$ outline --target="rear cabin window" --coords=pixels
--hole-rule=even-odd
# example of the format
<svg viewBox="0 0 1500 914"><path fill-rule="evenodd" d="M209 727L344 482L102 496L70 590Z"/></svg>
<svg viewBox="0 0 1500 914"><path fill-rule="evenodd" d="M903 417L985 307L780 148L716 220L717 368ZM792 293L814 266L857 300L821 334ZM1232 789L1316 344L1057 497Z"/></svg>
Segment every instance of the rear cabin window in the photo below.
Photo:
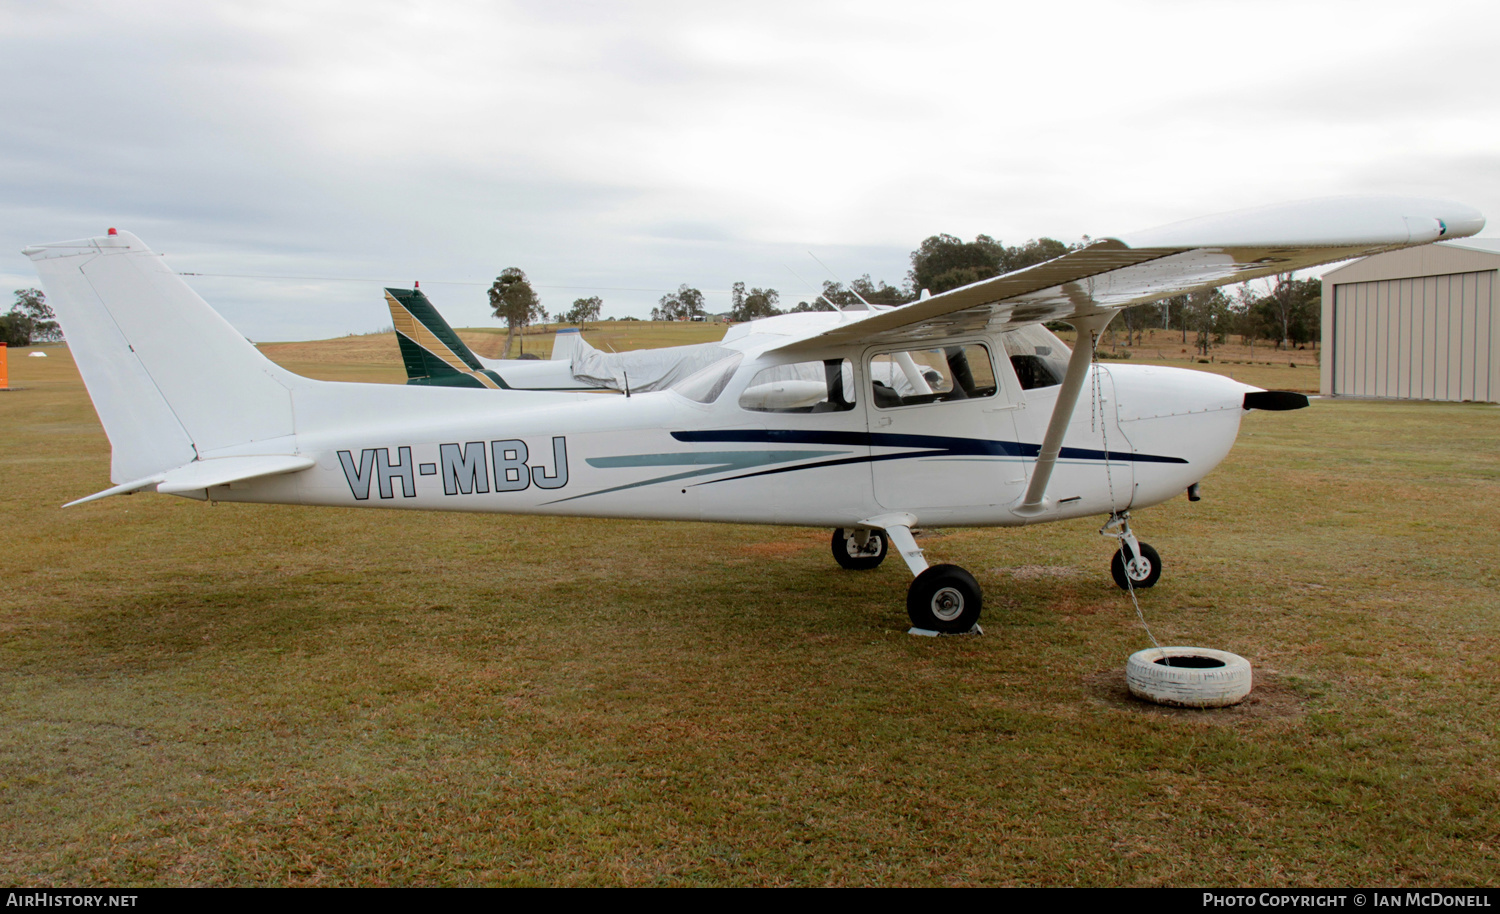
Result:
<svg viewBox="0 0 1500 914"><path fill-rule="evenodd" d="M981 344L964 344L927 349L878 354L870 362L872 401L879 408L890 408L929 403L991 397L997 393L997 384L988 349Z"/></svg>
<svg viewBox="0 0 1500 914"><path fill-rule="evenodd" d="M786 413L819 413L850 410L855 406L852 362L847 360L831 359L773 366L757 372L739 399L740 407L752 411Z"/></svg>

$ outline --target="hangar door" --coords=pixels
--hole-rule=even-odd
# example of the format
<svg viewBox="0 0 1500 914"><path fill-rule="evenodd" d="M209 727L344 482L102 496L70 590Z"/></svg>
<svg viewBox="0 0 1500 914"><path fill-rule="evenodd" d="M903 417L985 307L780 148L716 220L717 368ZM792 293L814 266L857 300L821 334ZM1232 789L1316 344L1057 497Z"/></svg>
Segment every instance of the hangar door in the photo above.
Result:
<svg viewBox="0 0 1500 914"><path fill-rule="evenodd" d="M1333 303L1332 390L1335 395L1461 401L1494 401L1500 398L1500 303L1494 270L1333 285Z"/></svg>

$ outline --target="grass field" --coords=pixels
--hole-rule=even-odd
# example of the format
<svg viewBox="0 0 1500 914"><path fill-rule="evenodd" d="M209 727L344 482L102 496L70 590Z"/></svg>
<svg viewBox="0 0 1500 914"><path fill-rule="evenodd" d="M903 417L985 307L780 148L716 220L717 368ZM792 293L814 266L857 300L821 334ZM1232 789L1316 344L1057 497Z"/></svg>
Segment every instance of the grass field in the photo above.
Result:
<svg viewBox="0 0 1500 914"><path fill-rule="evenodd" d="M985 636L926 640L904 635L907 572L894 560L873 573L840 572L822 530L224 505L142 494L61 510L59 504L108 486L108 446L65 349L46 359L10 358L13 392L0 394L4 601L0 618L0 880L9 885L470 885L474 884L905 885L1494 885L1500 848L1500 573L1500 410L1490 406L1319 401L1303 412L1248 415L1237 450L1204 484L1203 502L1175 501L1137 515L1138 533L1162 552L1166 573L1140 604L1158 640L1232 650L1252 660L1258 684L1247 704L1218 712L1169 711L1131 701L1122 690L1125 657L1149 643L1127 598L1108 581L1109 545L1084 521L1020 530L929 530L928 556L972 569L986 589ZM394 343L389 336L262 347L292 370L326 378L400 381ZM609 326L617 349L635 332L704 334L707 327Z"/></svg>

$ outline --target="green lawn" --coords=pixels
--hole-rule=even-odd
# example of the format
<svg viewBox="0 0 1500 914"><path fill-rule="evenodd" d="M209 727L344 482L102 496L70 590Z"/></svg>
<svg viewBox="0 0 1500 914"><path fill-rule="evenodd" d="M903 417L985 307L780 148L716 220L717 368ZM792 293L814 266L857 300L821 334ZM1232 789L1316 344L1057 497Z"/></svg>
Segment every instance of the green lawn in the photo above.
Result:
<svg viewBox="0 0 1500 914"><path fill-rule="evenodd" d="M43 361L11 353L12 392L1 394L0 554L9 595L0 612L0 880L12 885L467 885L478 884L863 885L1494 885L1500 834L1497 722L1500 718L1500 439L1495 406L1321 401L1298 413L1248 415L1235 453L1203 483L1204 501L1177 500L1137 515L1137 532L1162 552L1166 574L1140 604L1158 640L1234 650L1253 662L1258 686L1247 704L1218 712L1164 711L1123 696L1124 659L1149 643L1127 598L1108 581L1109 544L1085 521L1018 530L929 530L928 556L970 568L986 589L985 637L930 639L905 635L906 570L893 560L874 573L840 572L822 530L223 505L143 494L62 510L59 504L108 486L108 446L64 348ZM265 346L284 365L331 378L400 381L394 344L340 360L333 343ZM704 327L648 325L618 331L616 349L646 331L672 345Z"/></svg>

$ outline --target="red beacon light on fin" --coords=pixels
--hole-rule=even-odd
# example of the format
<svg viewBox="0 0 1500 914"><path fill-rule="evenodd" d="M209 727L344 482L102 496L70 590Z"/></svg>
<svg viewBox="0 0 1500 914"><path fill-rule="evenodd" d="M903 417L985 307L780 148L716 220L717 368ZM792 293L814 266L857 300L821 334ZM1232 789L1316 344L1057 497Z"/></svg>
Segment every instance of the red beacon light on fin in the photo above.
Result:
<svg viewBox="0 0 1500 914"><path fill-rule="evenodd" d="M420 285L419 281L414 281L414 289L419 289Z"/></svg>
<svg viewBox="0 0 1500 914"><path fill-rule="evenodd" d="M118 233L116 227L109 227L106 233L110 236L117 236Z"/></svg>

